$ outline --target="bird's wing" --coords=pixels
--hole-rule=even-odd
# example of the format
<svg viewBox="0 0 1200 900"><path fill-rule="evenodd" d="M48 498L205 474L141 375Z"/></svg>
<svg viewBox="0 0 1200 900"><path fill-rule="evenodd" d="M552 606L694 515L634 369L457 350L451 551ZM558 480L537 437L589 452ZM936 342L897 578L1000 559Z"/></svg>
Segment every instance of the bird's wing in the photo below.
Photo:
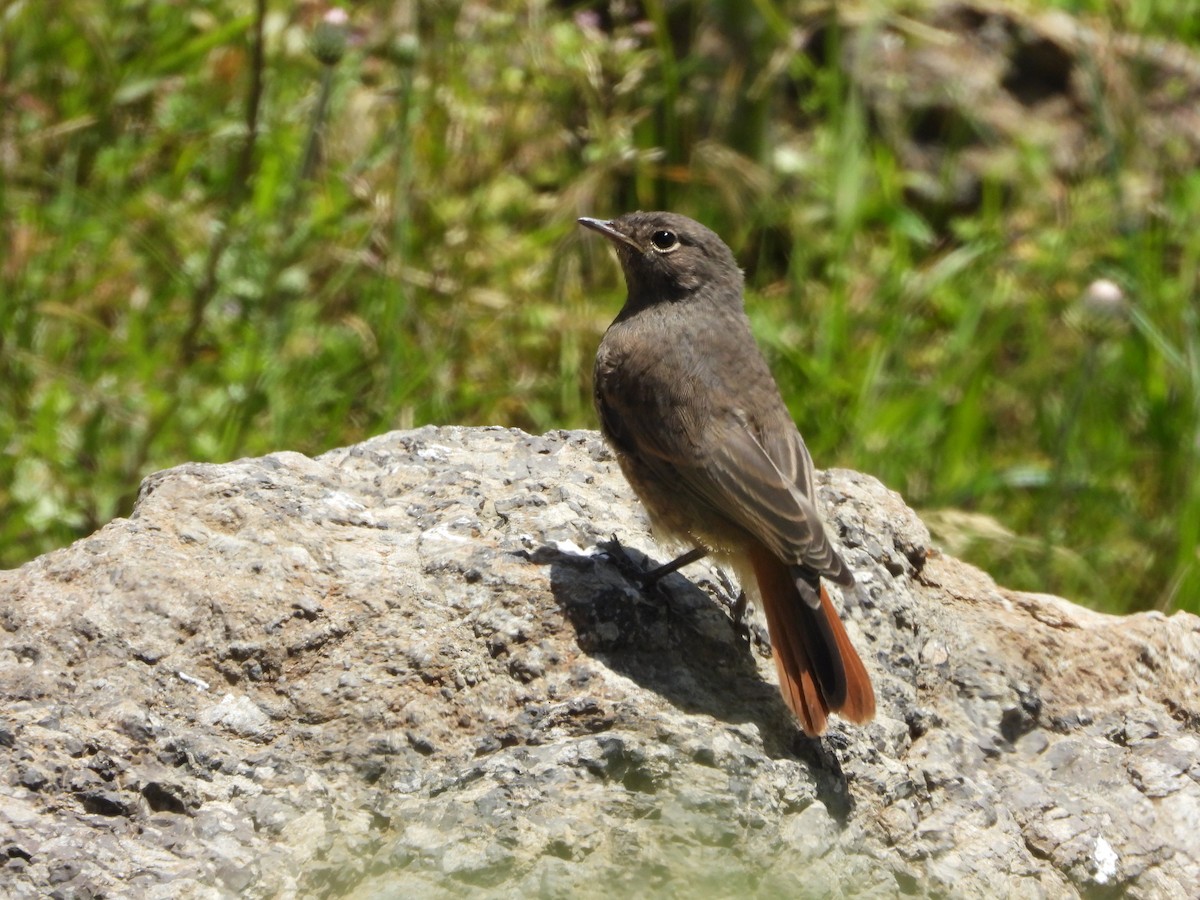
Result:
<svg viewBox="0 0 1200 900"><path fill-rule="evenodd" d="M787 563L804 567L843 585L853 584L853 575L831 545L812 500L812 467L808 452L794 426L795 440L785 443L778 465L744 420L736 419L718 431L699 449L689 441L680 439L680 433L697 433L692 429L627 429L610 397L598 404L607 429L619 445L637 454L643 468L660 471L659 482L678 483L702 505L711 508L714 514L734 521Z"/></svg>
<svg viewBox="0 0 1200 900"><path fill-rule="evenodd" d="M745 422L736 422L711 444L700 465L683 468L680 473L687 484L718 510L742 526L786 562L806 567L840 584L853 584L853 576L830 542L812 499L812 467L808 452L794 427L795 440L783 441L785 454L777 462Z"/></svg>
<svg viewBox="0 0 1200 900"><path fill-rule="evenodd" d="M814 468L811 456L800 433L788 417L777 428L761 429L757 432L758 438L766 454L779 470L783 477L811 500L815 497L814 476ZM751 436L756 435L755 431L751 430Z"/></svg>

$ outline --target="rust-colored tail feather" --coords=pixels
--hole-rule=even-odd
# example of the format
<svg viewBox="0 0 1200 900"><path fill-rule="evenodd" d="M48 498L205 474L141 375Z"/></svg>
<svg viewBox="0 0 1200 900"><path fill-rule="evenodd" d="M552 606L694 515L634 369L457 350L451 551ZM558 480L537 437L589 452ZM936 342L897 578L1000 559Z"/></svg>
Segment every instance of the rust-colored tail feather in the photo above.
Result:
<svg viewBox="0 0 1200 900"><path fill-rule="evenodd" d="M806 733L814 736L824 733L829 712L836 712L848 720L860 724L870 721L875 714L875 698L870 679L824 587L820 585L820 609L813 609L803 600L794 580L792 569L760 545L751 549L750 553L771 638L773 653L783 698L799 720Z"/></svg>

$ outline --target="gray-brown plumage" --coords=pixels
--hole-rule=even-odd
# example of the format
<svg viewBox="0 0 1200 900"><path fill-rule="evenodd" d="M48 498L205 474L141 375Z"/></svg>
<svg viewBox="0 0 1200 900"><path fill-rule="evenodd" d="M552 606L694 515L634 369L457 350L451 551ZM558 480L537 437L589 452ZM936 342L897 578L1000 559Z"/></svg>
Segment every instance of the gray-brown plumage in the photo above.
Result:
<svg viewBox="0 0 1200 900"><path fill-rule="evenodd" d="M821 577L851 587L855 578L829 541L813 502L812 461L753 337L743 308L742 275L730 250L713 231L686 217L666 212L636 212L608 221L584 218L579 223L604 235L615 246L629 288L626 303L602 339L595 363L595 402L603 430L626 476L647 509L657 534L681 546L702 546L732 563L745 582L755 580L767 621L782 694L808 734L822 734L830 711L857 723L874 716L875 701L870 679L821 583Z"/></svg>

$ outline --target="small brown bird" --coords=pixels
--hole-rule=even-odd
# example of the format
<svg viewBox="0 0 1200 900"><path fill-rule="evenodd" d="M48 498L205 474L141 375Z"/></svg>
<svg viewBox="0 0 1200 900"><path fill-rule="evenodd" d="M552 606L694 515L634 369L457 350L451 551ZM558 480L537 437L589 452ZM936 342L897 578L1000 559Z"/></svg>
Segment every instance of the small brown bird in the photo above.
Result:
<svg viewBox="0 0 1200 900"><path fill-rule="evenodd" d="M783 697L809 735L823 734L830 711L861 724L873 718L876 703L870 679L821 582L822 577L849 588L855 578L831 544L815 508L812 460L752 334L743 306L742 274L730 249L714 232L687 217L666 212L635 212L607 221L582 217L579 223L604 235L615 246L629 290L626 302L600 343L595 364L594 398L604 434L628 480L647 509L657 536L674 544L698 548L680 558L689 562L711 551L734 567L745 585L756 580L769 631Z"/></svg>

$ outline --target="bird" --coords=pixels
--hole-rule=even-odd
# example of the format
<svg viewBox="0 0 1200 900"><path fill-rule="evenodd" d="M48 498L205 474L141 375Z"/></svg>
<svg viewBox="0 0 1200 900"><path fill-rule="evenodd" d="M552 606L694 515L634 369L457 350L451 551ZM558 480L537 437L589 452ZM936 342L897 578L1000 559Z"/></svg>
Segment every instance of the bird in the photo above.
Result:
<svg viewBox="0 0 1200 900"><path fill-rule="evenodd" d="M674 549L693 549L650 574L657 576L710 553L733 568L744 588L754 584L766 621L782 697L808 736L824 734L830 712L861 725L875 717L875 697L871 680L824 586L826 580L849 589L856 577L830 540L815 505L812 459L753 335L744 307L742 273L730 248L711 229L679 213L637 211L611 219L579 218L579 224L604 236L614 247L626 280L627 299L600 341L594 365L594 402L604 436L623 473L647 511L656 539Z"/></svg>

